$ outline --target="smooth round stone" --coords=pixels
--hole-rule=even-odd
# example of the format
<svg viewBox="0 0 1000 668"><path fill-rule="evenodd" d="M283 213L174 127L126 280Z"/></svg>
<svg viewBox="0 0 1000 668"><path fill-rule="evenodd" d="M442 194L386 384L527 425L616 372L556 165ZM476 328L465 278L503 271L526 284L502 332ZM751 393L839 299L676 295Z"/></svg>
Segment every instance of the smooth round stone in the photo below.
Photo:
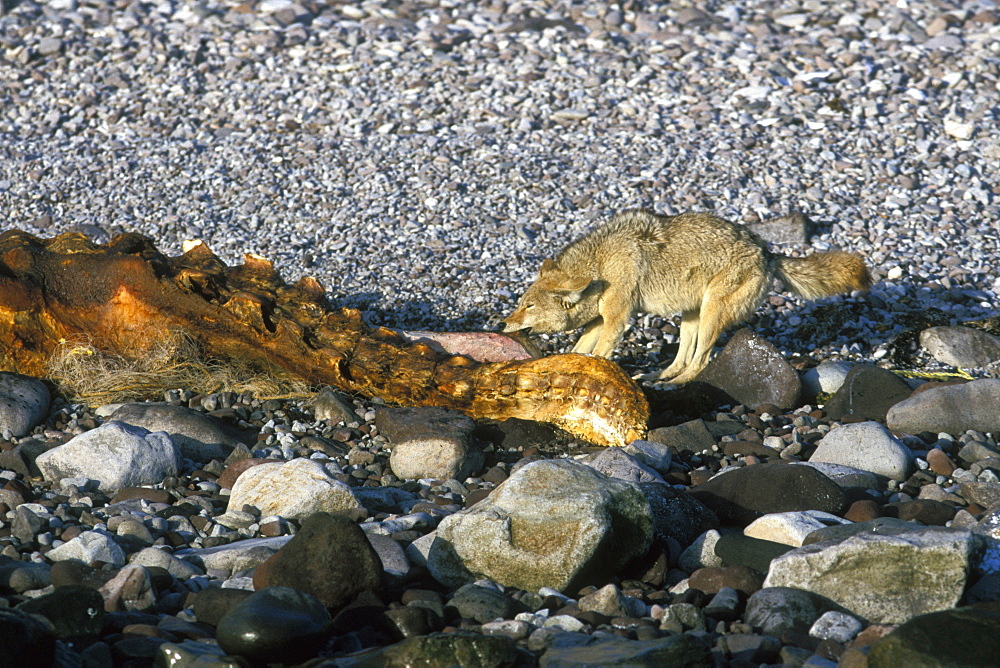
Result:
<svg viewBox="0 0 1000 668"><path fill-rule="evenodd" d="M255 663L277 662L294 663L311 658L326 641L328 629L332 620L325 606L312 595L287 587L267 587L253 594L235 607L218 622L217 639L221 647L228 653L241 655Z"/></svg>
<svg viewBox="0 0 1000 668"><path fill-rule="evenodd" d="M44 616L53 624L57 636L61 639L84 638L88 637L97 638L103 627L105 613L103 596L96 589L82 585L69 585L56 588L53 592L24 602L18 605L19 610Z"/></svg>
<svg viewBox="0 0 1000 668"><path fill-rule="evenodd" d="M36 667L40 668L53 665L56 637L53 626L46 618L16 609L0 608L0 664L31 668Z"/></svg>

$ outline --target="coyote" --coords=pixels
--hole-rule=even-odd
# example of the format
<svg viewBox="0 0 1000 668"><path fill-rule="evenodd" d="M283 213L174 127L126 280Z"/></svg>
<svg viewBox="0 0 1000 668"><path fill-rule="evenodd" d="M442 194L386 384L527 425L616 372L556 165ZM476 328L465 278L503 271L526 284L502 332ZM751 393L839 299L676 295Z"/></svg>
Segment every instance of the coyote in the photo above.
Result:
<svg viewBox="0 0 1000 668"><path fill-rule="evenodd" d="M620 212L606 225L567 246L555 260L545 259L537 279L520 298L517 308L504 322L504 332L526 330L541 333L585 328L572 352L610 357L625 332L629 317L640 311L663 316L681 312L679 351L671 364L663 370L643 377L647 380L663 380L678 384L692 381L707 364L715 341L725 329L745 319L754 311L776 276L807 300L870 288L873 279L860 255L837 251L815 253L802 259L771 253L762 239L751 230L707 213L686 213L674 216L660 215L641 208Z"/></svg>

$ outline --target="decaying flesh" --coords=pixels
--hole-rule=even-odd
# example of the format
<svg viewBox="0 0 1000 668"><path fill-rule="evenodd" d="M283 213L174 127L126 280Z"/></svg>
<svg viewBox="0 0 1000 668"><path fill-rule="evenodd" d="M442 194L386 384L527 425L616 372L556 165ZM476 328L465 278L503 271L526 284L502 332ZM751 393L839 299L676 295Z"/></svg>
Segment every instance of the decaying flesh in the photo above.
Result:
<svg viewBox="0 0 1000 668"><path fill-rule="evenodd" d="M643 435L649 410L643 393L619 367L606 359L570 354L523 361L480 363L466 357L436 351L424 344L410 342L387 328L366 326L357 310L331 307L319 282L307 277L290 286L284 282L268 260L247 254L242 265L228 267L202 243L193 244L182 256L168 257L159 253L149 238L128 232L104 245L96 245L81 234L64 234L46 241L17 230L0 234L0 368L41 377L60 342L83 337L106 352L127 357L141 356L161 339L182 332L215 358L259 362L262 367L278 368L318 386L324 384L406 406L441 406L457 409L475 417L498 419L516 417L551 423L597 445L620 446Z"/></svg>

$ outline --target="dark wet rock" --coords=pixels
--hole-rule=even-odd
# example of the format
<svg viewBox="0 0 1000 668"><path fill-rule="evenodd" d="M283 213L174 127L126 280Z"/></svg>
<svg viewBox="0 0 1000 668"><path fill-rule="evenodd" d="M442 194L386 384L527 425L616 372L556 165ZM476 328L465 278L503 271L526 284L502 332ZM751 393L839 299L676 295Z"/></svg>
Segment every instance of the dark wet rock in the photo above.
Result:
<svg viewBox="0 0 1000 668"><path fill-rule="evenodd" d="M886 421L886 414L890 407L908 397L912 390L904 380L892 372L874 366L859 365L852 368L848 373L841 388L829 399L825 406L828 417L834 420L843 420L849 416L855 421L862 420Z"/></svg>
<svg viewBox="0 0 1000 668"><path fill-rule="evenodd" d="M969 327L955 326L938 326L925 329L920 334L920 344L935 359L948 365L959 368L983 368L1000 359L1000 339L987 332Z"/></svg>
<svg viewBox="0 0 1000 668"><path fill-rule="evenodd" d="M522 451L532 447L548 446L558 439L557 430L549 424L516 418L510 418L496 423L479 425L475 433L476 437L486 440L505 450Z"/></svg>
<svg viewBox="0 0 1000 668"><path fill-rule="evenodd" d="M392 640L397 641L413 637L425 635L432 632L440 631L443 626L443 619L431 610L420 606L405 606L400 608L388 609L383 614L381 628Z"/></svg>
<svg viewBox="0 0 1000 668"><path fill-rule="evenodd" d="M716 437L709 431L706 421L698 419L689 421L675 426L657 428L650 431L647 436L648 440L674 447L680 452L699 453L711 448L716 444Z"/></svg>
<svg viewBox="0 0 1000 668"><path fill-rule="evenodd" d="M272 586L258 590L234 607L217 624L217 639L220 646L228 653L237 654L257 663L275 662L294 663L311 658L326 641L331 623L330 613L316 597L293 588Z"/></svg>
<svg viewBox="0 0 1000 668"><path fill-rule="evenodd" d="M965 603L970 604L988 602L1000 602L1000 574L987 574L980 577L966 592Z"/></svg>
<svg viewBox="0 0 1000 668"><path fill-rule="evenodd" d="M190 640L185 640L181 642L165 642L159 646L154 665L173 666L198 666L204 668L238 668L239 664L235 658L225 653L217 644Z"/></svg>
<svg viewBox="0 0 1000 668"><path fill-rule="evenodd" d="M607 638L589 637L584 644L561 646L554 644L539 659L539 667L567 667L582 668L586 666L668 666L689 667L709 665L709 649L706 643L688 634L679 634L664 638L642 641L611 637Z"/></svg>
<svg viewBox="0 0 1000 668"><path fill-rule="evenodd" d="M753 569L761 573L767 573L772 560L790 550L792 546L768 540L764 540L739 533L730 533L722 535L715 545L715 552L723 561L726 566L745 566Z"/></svg>
<svg viewBox="0 0 1000 668"><path fill-rule="evenodd" d="M461 586L452 596L447 603L445 610L457 617L475 620L480 623L486 623L499 617L507 619L512 618L518 613L524 611L524 607L496 590L473 584Z"/></svg>
<svg viewBox="0 0 1000 668"><path fill-rule="evenodd" d="M56 645L56 637L53 625L44 617L19 610L0 607L0 662L12 667L23 668L49 668L53 665Z"/></svg>
<svg viewBox="0 0 1000 668"><path fill-rule="evenodd" d="M30 590L42 589L51 583L51 567L46 563L25 562L0 556L0 594L10 593L21 594Z"/></svg>
<svg viewBox="0 0 1000 668"><path fill-rule="evenodd" d="M1000 603L982 603L971 606L929 613L912 618L884 638L873 645L868 655L868 665L872 668L895 668L899 666L983 666L994 665L1000 653Z"/></svg>
<svg viewBox="0 0 1000 668"><path fill-rule="evenodd" d="M85 584L96 589L105 582L107 578L94 577L98 571L87 564L74 560L67 560L63 561L57 561L52 564L50 573L51 583L54 587Z"/></svg>
<svg viewBox="0 0 1000 668"><path fill-rule="evenodd" d="M347 519L327 513L316 513L303 521L300 531L270 558L254 571L254 586L257 590L278 585L295 588L314 596L330 609L337 610L351 601L362 591L375 591L382 587L382 563L360 527Z"/></svg>
<svg viewBox="0 0 1000 668"><path fill-rule="evenodd" d="M681 545L688 545L707 530L719 527L719 521L714 511L695 498L688 494L664 484L650 483L638 485L649 502L653 521L654 541L665 546L668 539L674 539Z"/></svg>
<svg viewBox="0 0 1000 668"><path fill-rule="evenodd" d="M758 627L767 635L780 636L785 633L793 633L806 634L815 622L823 613L835 608L831 602L818 595L795 588L771 586L761 589L748 598L744 615L744 621L751 626Z"/></svg>
<svg viewBox="0 0 1000 668"><path fill-rule="evenodd" d="M38 424L43 421L48 413L50 402L50 392L42 381L31 377L9 372L0 372L0 437L21 437L27 434Z"/></svg>
<svg viewBox="0 0 1000 668"><path fill-rule="evenodd" d="M116 665L150 665L159 652L161 646L168 641L159 637L132 635L128 635L114 642L111 648L113 657Z"/></svg>
<svg viewBox="0 0 1000 668"><path fill-rule="evenodd" d="M767 463L731 470L689 490L692 495L717 513L723 523L745 526L764 514L800 510L819 510L837 515L845 505L844 491L825 475L810 467L789 465L784 463Z"/></svg>
<svg viewBox="0 0 1000 668"><path fill-rule="evenodd" d="M375 629L381 628L383 613L388 609L385 603L374 593L370 591L362 591L356 599L343 608L333 617L333 629L335 633L342 634L361 631L368 627Z"/></svg>
<svg viewBox="0 0 1000 668"><path fill-rule="evenodd" d="M724 348L697 377L695 382L704 383L720 390L735 403L751 406L763 404L773 404L782 409L789 409L798 406L802 392L802 384L797 372L791 367L780 352L771 343L748 329L744 328L734 333Z"/></svg>
<svg viewBox="0 0 1000 668"><path fill-rule="evenodd" d="M103 628L105 612L104 600L99 592L91 587L80 585L71 585L57 588L52 592L24 602L16 606L19 610L44 616L52 623L56 636L63 640L96 638Z"/></svg>
<svg viewBox="0 0 1000 668"><path fill-rule="evenodd" d="M846 465L815 461L799 462L792 461L792 465L810 466L828 477L845 490L863 490L878 489L881 484L877 475L872 472Z"/></svg>
<svg viewBox="0 0 1000 668"><path fill-rule="evenodd" d="M1000 378L985 378L961 384L938 387L916 394L892 407L886 418L886 424L892 430L899 433L918 434L922 432L961 434L968 430L993 433L1000 433L1000 413L995 409L1000 403Z"/></svg>
<svg viewBox="0 0 1000 668"><path fill-rule="evenodd" d="M926 525L941 526L952 520L957 511L955 507L943 502L927 499L915 499L910 501L886 504L883 508L883 512L890 517L897 517L901 520L919 522Z"/></svg>
<svg viewBox="0 0 1000 668"><path fill-rule="evenodd" d="M215 587L211 587L195 594L193 608L196 619L200 622L214 626L237 605L241 603L253 593L247 590Z"/></svg>
<svg viewBox="0 0 1000 668"><path fill-rule="evenodd" d="M512 639L501 635L485 635L459 632L455 633L437 633L407 639L401 642L355 656L346 656L319 663L315 668L357 668L373 666L463 666L487 668L512 668L519 663L519 655Z"/></svg>

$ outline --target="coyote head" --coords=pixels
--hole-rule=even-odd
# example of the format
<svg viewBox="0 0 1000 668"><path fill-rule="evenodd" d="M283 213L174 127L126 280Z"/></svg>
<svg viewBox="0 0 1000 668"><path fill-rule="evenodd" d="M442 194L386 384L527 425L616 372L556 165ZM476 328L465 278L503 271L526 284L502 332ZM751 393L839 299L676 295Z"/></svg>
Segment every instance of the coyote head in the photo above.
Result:
<svg viewBox="0 0 1000 668"><path fill-rule="evenodd" d="M543 264L537 279L525 292L519 300L517 308L504 322L503 332L527 330L537 333L546 333L571 330L584 326L598 316L599 282L588 277L571 275L562 269L551 259L546 259Z"/></svg>

